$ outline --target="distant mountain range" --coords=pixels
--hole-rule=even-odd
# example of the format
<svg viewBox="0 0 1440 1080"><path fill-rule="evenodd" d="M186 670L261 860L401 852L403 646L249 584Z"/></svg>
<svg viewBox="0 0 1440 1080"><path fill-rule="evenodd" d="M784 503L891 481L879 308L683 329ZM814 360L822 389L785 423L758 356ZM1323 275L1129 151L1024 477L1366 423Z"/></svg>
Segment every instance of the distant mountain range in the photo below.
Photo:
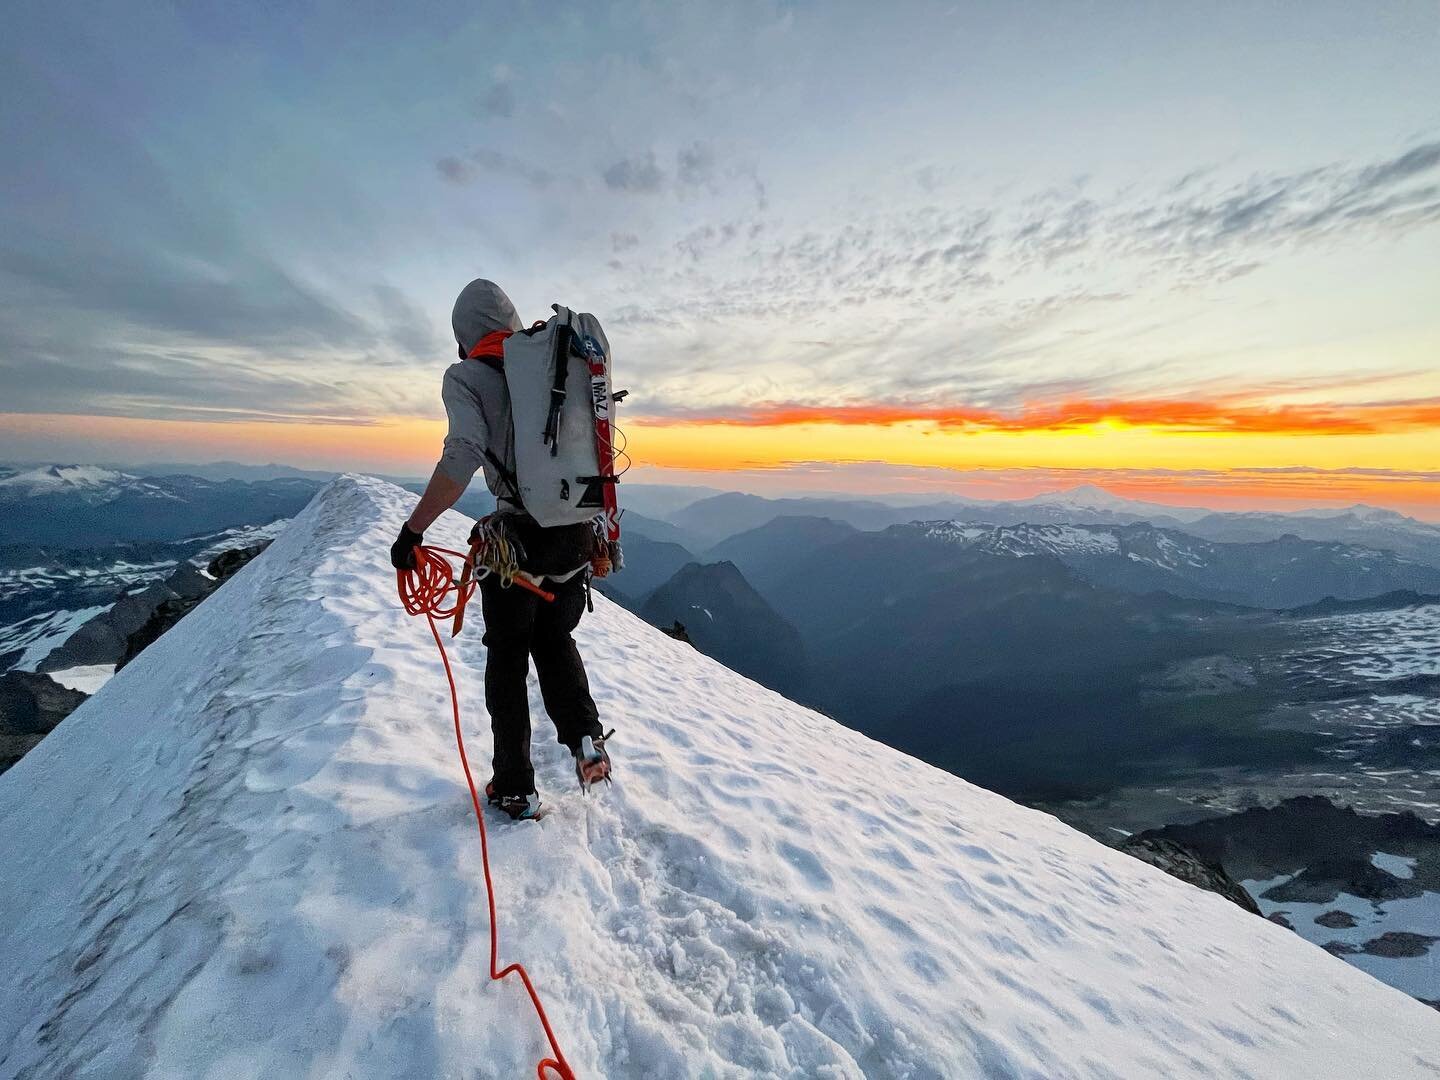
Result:
<svg viewBox="0 0 1440 1080"><path fill-rule="evenodd" d="M1186 531L1203 538L1225 542L1252 542L1292 535L1309 540L1344 543L1391 551L1408 558L1434 565L1440 565L1440 526L1432 525L1386 509L1358 505L1338 511L1315 510L1291 514L1269 513L1214 513L1185 525Z"/></svg>
<svg viewBox="0 0 1440 1080"><path fill-rule="evenodd" d="M297 514L321 486L318 480L285 477L261 481L209 480L191 476L138 476L90 466L50 466L21 471L12 470L0 478L0 545L35 544L80 548L105 544L173 540L240 526L261 524Z"/></svg>
<svg viewBox="0 0 1440 1080"><path fill-rule="evenodd" d="M1024 500L991 502L949 499L926 502L828 498L769 498L732 492L701 499L664 517L704 543L714 545L782 517L827 518L868 532L915 521L946 521L983 526L1066 524L1117 525L1145 523L1217 542L1261 542L1289 535L1308 540L1350 544L1391 552L1440 568L1440 527L1387 510L1362 505L1338 510L1309 510L1286 513L1227 513L1126 500L1089 485Z"/></svg>
<svg viewBox="0 0 1440 1080"><path fill-rule="evenodd" d="M1133 592L1165 591L1178 596L1273 608L1286 608L1315 603L1327 597L1350 601L1402 589L1432 593L1440 591L1440 568L1403 558L1396 553L1336 542L1305 540L1293 535L1253 542L1214 542L1172 529L1161 529L1144 522L1127 525L1027 524L989 528L956 522L932 522L903 526L927 536L998 555L1018 557L1050 555L1078 572L1088 581Z"/></svg>

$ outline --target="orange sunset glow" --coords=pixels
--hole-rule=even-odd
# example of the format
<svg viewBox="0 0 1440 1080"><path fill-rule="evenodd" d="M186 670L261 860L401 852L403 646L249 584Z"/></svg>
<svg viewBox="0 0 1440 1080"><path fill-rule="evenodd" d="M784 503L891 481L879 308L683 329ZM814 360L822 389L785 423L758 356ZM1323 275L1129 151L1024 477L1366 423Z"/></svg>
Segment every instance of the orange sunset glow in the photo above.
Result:
<svg viewBox="0 0 1440 1080"><path fill-rule="evenodd" d="M925 480L867 481L867 490L948 490L991 498L1015 498L1069 483L1099 483L1118 493L1153 501L1246 508L1336 505L1363 502L1394 507L1423 518L1440 521L1440 437L1434 401L1391 405L1227 410L1213 402L1084 403L1034 410L1018 416L954 409L770 407L731 416L687 420L640 418L625 424L633 480L725 484L744 476L777 475L804 463L871 463L934 470ZM209 459L252 459L258 445L272 458L334 469L363 469L419 477L428 473L445 435L444 422L428 418L388 419L362 423L203 422L13 414L0 417L0 431L83 456L86 446L163 461L192 457L198 444Z"/></svg>

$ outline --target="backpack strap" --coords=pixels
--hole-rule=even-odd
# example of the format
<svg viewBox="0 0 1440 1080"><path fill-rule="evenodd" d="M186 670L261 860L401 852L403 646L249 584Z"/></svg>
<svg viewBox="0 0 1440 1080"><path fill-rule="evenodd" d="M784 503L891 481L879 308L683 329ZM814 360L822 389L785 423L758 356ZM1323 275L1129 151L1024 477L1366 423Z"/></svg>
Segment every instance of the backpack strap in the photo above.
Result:
<svg viewBox="0 0 1440 1080"><path fill-rule="evenodd" d="M514 473L509 469L488 446L484 451L484 457L492 467L501 481L509 490L510 494L498 497L504 500L523 508L518 480Z"/></svg>
<svg viewBox="0 0 1440 1080"><path fill-rule="evenodd" d="M490 333L481 338L466 355L466 359L475 359L503 375L504 342L515 332L508 329L501 329ZM515 474L509 470L495 453L488 446L484 451L484 457L494 470L502 484L509 489L509 494L499 497L517 506L521 505L519 484Z"/></svg>
<svg viewBox="0 0 1440 1080"><path fill-rule="evenodd" d="M557 325L554 340L553 363L554 372L549 409L543 435L542 443L550 446L551 457L557 456L562 409L566 395L569 359L573 337L572 323L573 313L568 309L554 305L557 315L564 311L564 319Z"/></svg>

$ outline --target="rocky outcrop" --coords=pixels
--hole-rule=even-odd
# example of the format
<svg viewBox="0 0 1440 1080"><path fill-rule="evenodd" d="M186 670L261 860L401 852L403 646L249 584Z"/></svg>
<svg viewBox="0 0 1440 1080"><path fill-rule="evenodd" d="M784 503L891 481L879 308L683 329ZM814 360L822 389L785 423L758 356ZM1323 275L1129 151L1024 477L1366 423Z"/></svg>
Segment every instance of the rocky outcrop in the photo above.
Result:
<svg viewBox="0 0 1440 1080"><path fill-rule="evenodd" d="M267 547L271 541L266 540L245 548L227 550L216 556L207 566L202 586L196 590L161 599L153 608L146 619L127 635L124 649L116 663L116 671L126 665L197 606L216 589Z"/></svg>
<svg viewBox="0 0 1440 1080"><path fill-rule="evenodd" d="M1440 940L1437 936L1404 931L1389 931L1367 942L1361 947L1364 954L1394 959L1423 957L1429 952L1431 945Z"/></svg>
<svg viewBox="0 0 1440 1080"><path fill-rule="evenodd" d="M1318 859L1295 876L1268 889L1263 895L1265 899L1280 903L1328 903L1342 893L1377 902L1404 896L1415 888L1405 879L1401 879L1373 865L1366 851L1348 857L1334 856Z"/></svg>
<svg viewBox="0 0 1440 1080"><path fill-rule="evenodd" d="M1272 807L1258 807L1185 825L1170 825L1140 835L1174 840L1197 852L1207 863L1223 865L1238 880L1262 880L1288 875L1263 896L1278 903L1329 903L1342 893L1377 901L1419 896L1423 892L1440 890L1440 824L1427 823L1411 812L1381 814L1359 813L1318 795L1290 798ZM1370 859L1377 851L1418 860L1412 878L1400 878L1375 866Z"/></svg>
<svg viewBox="0 0 1440 1080"><path fill-rule="evenodd" d="M1193 850L1175 841L1146 834L1129 837L1119 846L1120 850L1154 866L1179 879L1197 887L1216 893L1253 914L1260 915L1260 909L1248 892L1217 863L1209 863Z"/></svg>
<svg viewBox="0 0 1440 1080"><path fill-rule="evenodd" d="M693 645L685 626L677 620L674 620L672 626L668 627L660 626L661 632L674 639L685 643Z"/></svg>
<svg viewBox="0 0 1440 1080"><path fill-rule="evenodd" d="M1326 942L1322 947L1333 955L1344 956L1363 954L1390 959L1412 959L1426 956L1432 946L1440 937L1406 931L1389 931L1360 945L1338 941Z"/></svg>
<svg viewBox="0 0 1440 1080"><path fill-rule="evenodd" d="M157 608L169 601L192 600L196 602L210 591L213 584L198 567L185 562L164 581L153 584L123 596L108 609L85 623L58 647L50 652L38 666L40 671L59 671L78 666L117 664L125 654L129 637L146 623Z"/></svg>
<svg viewBox="0 0 1440 1080"><path fill-rule="evenodd" d="M86 694L62 686L48 675L22 671L11 671L0 676L0 772L7 770L36 745L67 716L88 698Z"/></svg>

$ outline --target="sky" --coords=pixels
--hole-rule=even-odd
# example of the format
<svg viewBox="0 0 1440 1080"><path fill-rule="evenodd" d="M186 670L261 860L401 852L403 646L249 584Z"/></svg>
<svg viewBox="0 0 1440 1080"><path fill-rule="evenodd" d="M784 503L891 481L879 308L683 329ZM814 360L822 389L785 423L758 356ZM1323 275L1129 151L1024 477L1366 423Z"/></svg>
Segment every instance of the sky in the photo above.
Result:
<svg viewBox="0 0 1440 1080"><path fill-rule="evenodd" d="M439 378L455 354L448 316L456 292L474 276L499 281L529 321L556 301L600 315L612 344L635 478L759 490L928 491L1010 498L1084 482L1156 501L1237 508L1372 503L1440 519L1440 4L1420 3L711 4L657 3L21 5L8 14L0 55L0 458L24 461L242 461L426 475L444 437Z"/></svg>

